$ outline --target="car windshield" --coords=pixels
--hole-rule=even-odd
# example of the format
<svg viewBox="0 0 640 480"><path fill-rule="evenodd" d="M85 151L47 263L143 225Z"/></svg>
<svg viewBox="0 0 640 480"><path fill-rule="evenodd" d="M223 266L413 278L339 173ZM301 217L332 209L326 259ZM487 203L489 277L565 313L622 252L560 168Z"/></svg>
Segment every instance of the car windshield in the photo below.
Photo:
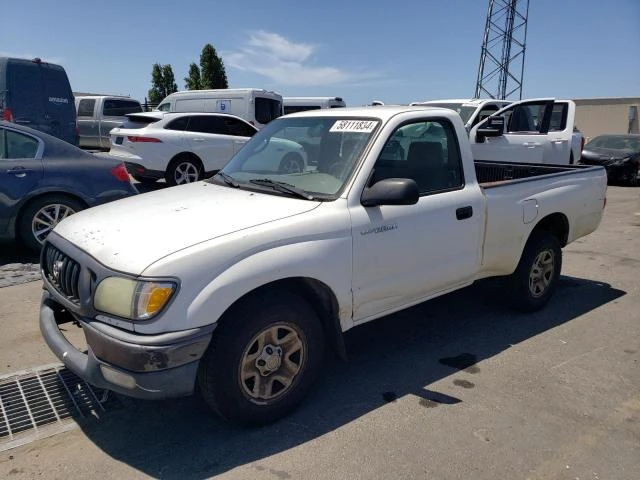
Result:
<svg viewBox="0 0 640 480"><path fill-rule="evenodd" d="M473 113L477 110L477 106L466 106L461 103L432 103L427 104L434 107L444 108L452 110L459 114L464 124L466 124L469 120Z"/></svg>
<svg viewBox="0 0 640 480"><path fill-rule="evenodd" d="M338 196L354 170L361 155L379 124L379 120L368 118L354 118L319 116L317 117L280 118L273 121L251 138L227 164L218 176L213 177L212 181L229 185L234 187L270 190L275 193L322 200L331 200Z"/></svg>
<svg viewBox="0 0 640 480"><path fill-rule="evenodd" d="M592 147L615 149L627 150L640 151L640 136L636 137L616 135L602 135L594 138L588 142L585 148Z"/></svg>

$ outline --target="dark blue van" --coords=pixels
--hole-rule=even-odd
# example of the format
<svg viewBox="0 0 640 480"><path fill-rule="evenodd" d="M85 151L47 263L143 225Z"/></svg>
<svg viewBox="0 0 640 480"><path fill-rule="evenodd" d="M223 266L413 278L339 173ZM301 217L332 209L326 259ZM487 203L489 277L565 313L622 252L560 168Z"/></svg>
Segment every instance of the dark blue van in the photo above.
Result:
<svg viewBox="0 0 640 480"><path fill-rule="evenodd" d="M39 57L32 60L6 57L0 57L0 119L37 129L75 145L78 145L78 133L73 93L66 72L62 66L40 61Z"/></svg>

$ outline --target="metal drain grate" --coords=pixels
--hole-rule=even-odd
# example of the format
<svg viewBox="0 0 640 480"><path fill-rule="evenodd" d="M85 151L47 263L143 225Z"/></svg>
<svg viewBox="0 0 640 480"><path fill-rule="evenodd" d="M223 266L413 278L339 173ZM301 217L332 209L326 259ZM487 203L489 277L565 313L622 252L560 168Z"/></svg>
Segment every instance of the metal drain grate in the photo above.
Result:
<svg viewBox="0 0 640 480"><path fill-rule="evenodd" d="M61 365L50 365L30 370L0 377L0 452L48 436L75 428L77 420L89 417L99 418L101 413L105 411L104 403L108 392L92 387Z"/></svg>

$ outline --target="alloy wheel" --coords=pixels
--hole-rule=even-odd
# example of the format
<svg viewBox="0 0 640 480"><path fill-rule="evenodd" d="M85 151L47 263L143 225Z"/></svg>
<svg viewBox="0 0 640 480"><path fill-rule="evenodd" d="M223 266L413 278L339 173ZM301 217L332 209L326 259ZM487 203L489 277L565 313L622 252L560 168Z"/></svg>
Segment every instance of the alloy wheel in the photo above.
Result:
<svg viewBox="0 0 640 480"><path fill-rule="evenodd" d="M190 162L182 162L177 165L175 169L174 176L175 181L176 185L198 181L199 177L199 171L196 165Z"/></svg>
<svg viewBox="0 0 640 480"><path fill-rule="evenodd" d="M75 213L75 210L68 206L60 203L46 205L37 211L32 220L32 232L37 241L42 244L48 235L55 227L58 223L67 217Z"/></svg>

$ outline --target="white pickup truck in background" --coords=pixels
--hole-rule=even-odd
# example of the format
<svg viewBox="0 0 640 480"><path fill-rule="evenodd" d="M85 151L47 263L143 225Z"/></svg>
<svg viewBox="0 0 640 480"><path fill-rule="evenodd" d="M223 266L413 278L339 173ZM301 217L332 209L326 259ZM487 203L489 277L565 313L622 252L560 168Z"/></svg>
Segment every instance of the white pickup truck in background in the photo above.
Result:
<svg viewBox="0 0 640 480"><path fill-rule="evenodd" d="M536 99L514 102L508 100L486 99L453 99L414 102L409 105L432 106L452 109L460 115L468 133L480 122L491 116L505 116L505 128L502 136L484 141L472 135L470 139L475 160L514 161L521 161L533 163L572 164L579 162L584 141L582 134L575 126L575 103L570 100Z"/></svg>
<svg viewBox="0 0 640 480"><path fill-rule="evenodd" d="M478 160L516 161L530 163L557 164L574 164L580 159L583 142L582 135L575 127L575 104L572 100L534 99L515 102L482 120L471 129L469 137L474 158ZM491 119L497 117L504 117L504 127L500 135L493 137L478 136L477 131L487 126Z"/></svg>
<svg viewBox="0 0 640 480"><path fill-rule="evenodd" d="M144 194L79 213L62 221L48 237L41 256L44 285L39 324L47 344L68 368L93 385L141 398L162 398L192 394L196 384L209 405L227 420L257 425L278 419L297 405L309 391L321 370L326 346L344 355L343 331L492 276L504 277L505 298L522 310L533 311L545 305L552 295L562 268L562 247L596 229L603 215L607 175L602 167L546 165L475 161L461 117L449 109L393 106L317 110L289 115L270 122L212 179ZM319 146L318 162L300 173L280 173L261 160L261 153L274 139L306 138ZM59 325L74 322L84 330L89 352L78 351L65 337ZM488 128L479 133L493 140L499 134Z"/></svg>

